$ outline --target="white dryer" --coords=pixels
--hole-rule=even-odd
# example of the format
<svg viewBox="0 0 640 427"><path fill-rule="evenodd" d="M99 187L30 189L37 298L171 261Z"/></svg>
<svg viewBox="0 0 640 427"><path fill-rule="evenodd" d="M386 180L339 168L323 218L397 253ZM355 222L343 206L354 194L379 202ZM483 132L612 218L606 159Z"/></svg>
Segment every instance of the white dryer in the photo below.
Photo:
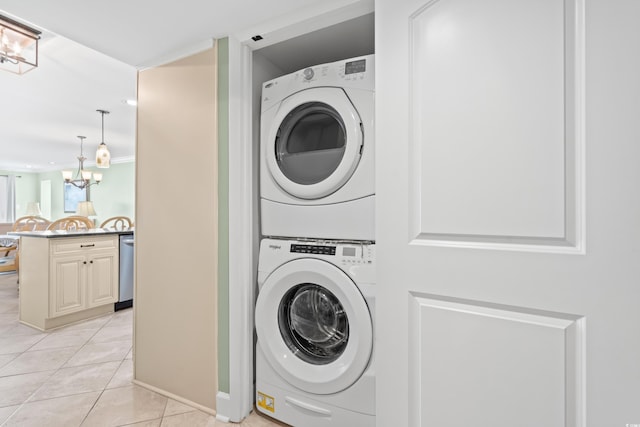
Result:
<svg viewBox="0 0 640 427"><path fill-rule="evenodd" d="M374 149L374 55L370 55L307 68L265 83L262 90L260 180L262 235L279 237L363 240L375 241L374 206L375 202Z"/></svg>
<svg viewBox="0 0 640 427"><path fill-rule="evenodd" d="M308 427L331 426L369 427L375 425L374 321L375 283L375 244L341 243L325 241L311 241L264 239L261 243L258 274L259 289L255 313L257 337L256 352L256 406L259 411L293 426Z"/></svg>

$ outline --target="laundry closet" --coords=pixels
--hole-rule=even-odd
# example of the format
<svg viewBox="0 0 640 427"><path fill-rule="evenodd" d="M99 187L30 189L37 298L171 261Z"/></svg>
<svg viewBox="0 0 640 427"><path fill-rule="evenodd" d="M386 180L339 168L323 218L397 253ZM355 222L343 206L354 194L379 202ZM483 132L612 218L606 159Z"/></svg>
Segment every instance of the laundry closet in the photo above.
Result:
<svg viewBox="0 0 640 427"><path fill-rule="evenodd" d="M256 36L252 62L252 109L255 199L257 232L255 238L259 243L255 316L255 403L258 411L293 426L375 425L375 349L373 336L376 286L375 229L375 132L374 128L375 92L374 16L368 14L259 49L260 36Z"/></svg>

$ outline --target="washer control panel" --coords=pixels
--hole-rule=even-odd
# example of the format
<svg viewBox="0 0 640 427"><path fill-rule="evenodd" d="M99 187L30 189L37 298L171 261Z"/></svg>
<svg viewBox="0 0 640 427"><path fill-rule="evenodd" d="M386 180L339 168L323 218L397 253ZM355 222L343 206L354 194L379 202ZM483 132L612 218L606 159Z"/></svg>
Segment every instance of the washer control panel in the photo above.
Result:
<svg viewBox="0 0 640 427"><path fill-rule="evenodd" d="M374 250L375 245L367 243L341 243L334 245L323 243L316 244L310 243L292 243L290 246L290 253L296 253L335 257L333 262L338 262L343 265L347 266L352 265L363 265L372 264L375 255Z"/></svg>
<svg viewBox="0 0 640 427"><path fill-rule="evenodd" d="M307 244L291 244L290 251L292 253L316 254L323 255L336 255L336 246L313 245Z"/></svg>
<svg viewBox="0 0 640 427"><path fill-rule="evenodd" d="M339 268L348 275L351 279L360 284L366 283L375 284L376 280L376 246L374 242L368 241L332 240L324 240L302 239L290 240L267 237L261 241L258 269L258 283L261 284L275 269L284 264L297 259L315 259L325 261Z"/></svg>

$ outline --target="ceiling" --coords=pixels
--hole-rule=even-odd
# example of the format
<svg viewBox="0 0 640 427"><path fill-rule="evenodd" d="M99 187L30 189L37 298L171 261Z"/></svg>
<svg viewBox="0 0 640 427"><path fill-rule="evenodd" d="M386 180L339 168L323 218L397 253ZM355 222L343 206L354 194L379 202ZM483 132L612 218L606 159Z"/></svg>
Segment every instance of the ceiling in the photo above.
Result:
<svg viewBox="0 0 640 427"><path fill-rule="evenodd" d="M136 75L138 70L165 62L170 58L218 38L263 27L265 22L289 16L299 17L317 7L339 7L359 0L334 0L330 2L318 0L244 0L224 1L184 0L178 3L149 0L98 2L94 0L0 0L0 13L43 31L39 49L39 67L22 76L0 71L0 93L4 101L0 103L0 170L39 172L77 165L76 157L81 153L78 135L85 135L84 155L91 160L101 139L101 118L97 108L111 111L105 118L104 138L115 161L132 159L135 153L135 108L125 104L126 99L136 99Z"/></svg>

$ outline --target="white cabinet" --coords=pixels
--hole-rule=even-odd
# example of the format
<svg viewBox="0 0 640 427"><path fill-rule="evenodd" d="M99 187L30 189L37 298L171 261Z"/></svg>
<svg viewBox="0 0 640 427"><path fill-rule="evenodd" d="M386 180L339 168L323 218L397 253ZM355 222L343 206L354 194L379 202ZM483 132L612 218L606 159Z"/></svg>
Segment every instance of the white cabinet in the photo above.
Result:
<svg viewBox="0 0 640 427"><path fill-rule="evenodd" d="M50 264L51 272L50 291L52 297L50 301L50 318L102 305L116 302L118 294L118 254L117 237L112 236L106 237L100 237L51 240L51 260Z"/></svg>
<svg viewBox="0 0 640 427"><path fill-rule="evenodd" d="M44 330L113 311L113 304L118 300L118 271L119 267L118 234L93 236L44 238L40 237L22 237L21 252L20 286L21 290L20 307L20 321Z"/></svg>

